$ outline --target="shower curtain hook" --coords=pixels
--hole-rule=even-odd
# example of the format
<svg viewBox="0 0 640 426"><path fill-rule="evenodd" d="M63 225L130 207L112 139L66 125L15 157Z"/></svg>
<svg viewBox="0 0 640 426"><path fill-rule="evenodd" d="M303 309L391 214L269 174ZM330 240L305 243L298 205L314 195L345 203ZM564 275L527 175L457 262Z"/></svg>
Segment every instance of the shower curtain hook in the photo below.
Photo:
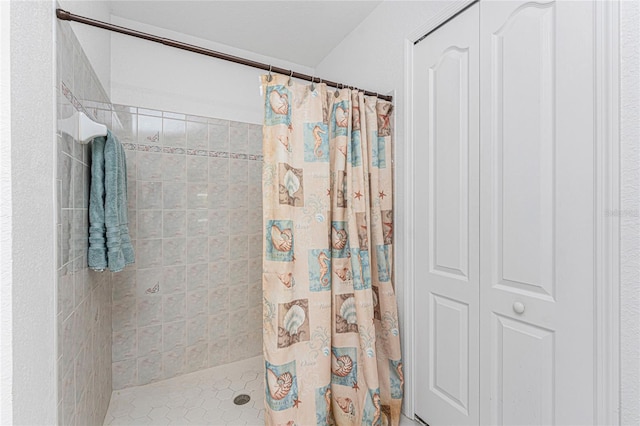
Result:
<svg viewBox="0 0 640 426"><path fill-rule="evenodd" d="M267 79L268 82L271 82L272 80L272 75L271 73L272 69L272 65L269 65L269 73Z"/></svg>
<svg viewBox="0 0 640 426"><path fill-rule="evenodd" d="M293 82L292 83L293 70L290 70L290 74L289 79L287 85L290 86L291 86Z"/></svg>
<svg viewBox="0 0 640 426"><path fill-rule="evenodd" d="M314 79L315 81L315 76L312 76L311 81L310 90L311 92L315 91L315 84Z"/></svg>

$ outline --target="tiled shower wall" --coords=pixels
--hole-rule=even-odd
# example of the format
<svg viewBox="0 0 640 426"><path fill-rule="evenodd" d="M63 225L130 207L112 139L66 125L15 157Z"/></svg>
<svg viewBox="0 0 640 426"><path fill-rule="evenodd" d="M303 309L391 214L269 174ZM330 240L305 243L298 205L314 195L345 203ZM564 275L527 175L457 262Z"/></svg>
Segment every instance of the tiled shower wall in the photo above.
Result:
<svg viewBox="0 0 640 426"><path fill-rule="evenodd" d="M261 126L224 120L114 105L118 120L114 120L113 129L127 150L130 228L136 247L136 263L113 277L113 385L116 390L259 355L262 349L261 316L262 224L262 133Z"/></svg>
<svg viewBox="0 0 640 426"><path fill-rule="evenodd" d="M66 425L89 425L102 424L112 393L111 364L111 278L109 274L90 271L87 266L89 172L90 168L90 146L81 144L68 135L58 131L57 146L57 199L58 277L57 281L58 377L58 423ZM109 100L96 75L68 23L57 20L57 111L59 119L70 117L75 109L83 111L95 120L111 125Z"/></svg>

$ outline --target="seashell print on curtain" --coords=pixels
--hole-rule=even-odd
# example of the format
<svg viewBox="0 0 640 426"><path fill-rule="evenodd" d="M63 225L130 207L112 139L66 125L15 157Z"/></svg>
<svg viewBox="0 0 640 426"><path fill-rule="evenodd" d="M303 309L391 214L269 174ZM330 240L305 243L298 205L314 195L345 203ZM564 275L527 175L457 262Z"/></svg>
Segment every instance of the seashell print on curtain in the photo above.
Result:
<svg viewBox="0 0 640 426"><path fill-rule="evenodd" d="M340 89L338 97L323 84L316 84L313 93L308 84L288 83L290 77L275 75L270 82L263 76L265 116L263 131L264 166L263 170L264 248L263 279L266 424L271 425L398 425L404 385L398 326L397 305L393 282L393 224L391 103L348 89Z"/></svg>

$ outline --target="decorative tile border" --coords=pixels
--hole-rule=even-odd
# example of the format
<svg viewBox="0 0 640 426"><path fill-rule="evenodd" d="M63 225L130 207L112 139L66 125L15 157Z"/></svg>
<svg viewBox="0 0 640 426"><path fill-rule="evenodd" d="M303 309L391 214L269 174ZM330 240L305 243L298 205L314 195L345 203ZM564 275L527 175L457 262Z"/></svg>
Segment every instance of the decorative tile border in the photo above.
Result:
<svg viewBox="0 0 640 426"><path fill-rule="evenodd" d="M152 145L128 143L122 143L123 147L127 150L161 153L196 156L206 157L223 158L237 159L255 161L263 161L263 155L227 152L223 151L198 150L192 149L186 149L178 147L165 147L157 145Z"/></svg>
<svg viewBox="0 0 640 426"><path fill-rule="evenodd" d="M99 110L112 111L113 109L111 104L103 102L89 100L85 100L82 102L79 101L73 93L66 85L61 79L60 83L61 87L60 86L61 91L66 98L73 104L75 108L89 114L93 111L94 112L93 116Z"/></svg>
<svg viewBox="0 0 640 426"><path fill-rule="evenodd" d="M139 144L131 143L122 143L125 150L151 152L172 154L222 158L240 159L254 161L263 161L263 155L249 154L220 151L186 149L179 147L168 147L156 145ZM98 108L87 109L82 105L68 87L61 80L61 89L62 93L77 110L83 112L96 121ZM215 122L219 119L193 116L186 116L187 121L192 121L188 118L196 118L211 122ZM138 112L133 114L140 114L142 110L148 114L150 110L145 110L137 108ZM177 116L177 113L165 113L173 117ZM107 106L107 111L113 111L112 106ZM155 111L162 116L163 112ZM119 105L121 108L126 106Z"/></svg>
<svg viewBox="0 0 640 426"><path fill-rule="evenodd" d="M60 83L61 87L61 92L74 107L75 109L95 118L95 114L90 114L79 101L71 91L65 84L62 80Z"/></svg>

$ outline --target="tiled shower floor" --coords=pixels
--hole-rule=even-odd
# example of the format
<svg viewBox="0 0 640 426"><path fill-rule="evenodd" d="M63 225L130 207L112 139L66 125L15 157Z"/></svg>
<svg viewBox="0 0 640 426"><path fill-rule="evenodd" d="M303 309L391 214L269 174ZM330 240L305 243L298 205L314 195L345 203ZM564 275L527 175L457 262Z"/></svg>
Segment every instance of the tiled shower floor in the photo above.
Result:
<svg viewBox="0 0 640 426"><path fill-rule="evenodd" d="M221 425L230 426L235 425L258 426L264 424L264 414L263 357L259 356L253 358L204 370L151 384L114 391L105 419L104 425ZM252 398L247 404L238 406L233 403L233 399L240 394L247 394ZM399 426L409 426L418 424L403 416Z"/></svg>
<svg viewBox="0 0 640 426"><path fill-rule="evenodd" d="M203 370L147 385L129 388L113 392L109 408L105 418L104 425L239 425L256 426L264 424L264 416L263 357L259 356L250 359ZM240 394L248 394L252 398L247 404L238 406L233 403L233 399Z"/></svg>

